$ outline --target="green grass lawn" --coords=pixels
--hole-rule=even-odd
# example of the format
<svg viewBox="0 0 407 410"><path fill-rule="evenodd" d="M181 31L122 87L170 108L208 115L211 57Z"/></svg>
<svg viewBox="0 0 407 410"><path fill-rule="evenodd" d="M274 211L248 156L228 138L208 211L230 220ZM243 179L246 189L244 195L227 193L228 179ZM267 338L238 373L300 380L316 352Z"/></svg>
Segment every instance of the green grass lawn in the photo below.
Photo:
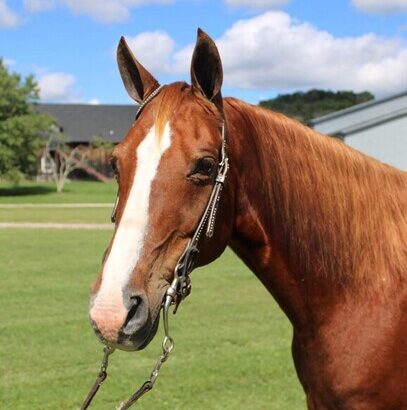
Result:
<svg viewBox="0 0 407 410"><path fill-rule="evenodd" d="M87 321L88 293L91 282L95 279L103 251L109 240L111 233L104 231L40 230L6 229L0 231L0 352L0 409L78 409L93 382L100 363L102 347L94 335ZM199 410L226 409L282 409L293 410L305 408L303 394L294 372L290 351L291 327L271 297L259 282L229 250L220 259L207 267L192 272L193 290L176 315L170 317L170 326L176 345L170 358L163 368L153 391L146 395L135 409L195 409ZM145 351L132 353L116 352L111 358L109 377L94 402L94 409L112 409L131 394L148 376L159 355L162 332L161 327L157 337ZM98 194L89 186L90 191L104 203L108 193ZM83 189L72 184L72 194ZM83 197L83 202L94 202ZM94 222L91 214L89 222Z"/></svg>
<svg viewBox="0 0 407 410"><path fill-rule="evenodd" d="M0 222L25 222L48 223L56 222L65 223L110 223L110 219L112 208L57 208L53 209L45 208L18 208L14 209L6 208L0 208Z"/></svg>
<svg viewBox="0 0 407 410"><path fill-rule="evenodd" d="M31 203L113 203L116 197L117 185L115 182L107 183L80 181L68 182L65 186L63 193L56 193L54 182L45 182L41 183L26 181L22 181L18 186L4 182L0 182L0 204L19 203L17 204Z"/></svg>
<svg viewBox="0 0 407 410"><path fill-rule="evenodd" d="M110 183L106 184L96 182L76 181L68 183L63 193L59 194L55 192L55 185L51 182L45 183L36 183L27 181L23 181L17 186L6 183L0 183L0 205L18 204L20 206L28 203L39 204L102 203L114 203L116 197L117 187L116 183ZM112 207L96 208L57 208L53 209L45 208L17 208L13 209L0 207L0 222L32 222L41 223L45 222L76 223L110 223L110 218Z"/></svg>

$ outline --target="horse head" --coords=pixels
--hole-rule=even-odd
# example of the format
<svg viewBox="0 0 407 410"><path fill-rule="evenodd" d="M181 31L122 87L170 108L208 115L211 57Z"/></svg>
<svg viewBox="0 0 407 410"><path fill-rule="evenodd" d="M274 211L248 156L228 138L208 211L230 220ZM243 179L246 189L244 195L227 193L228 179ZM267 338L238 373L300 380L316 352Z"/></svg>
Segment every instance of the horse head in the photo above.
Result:
<svg viewBox="0 0 407 410"><path fill-rule="evenodd" d="M153 339L158 326L160 309L166 292L173 280L176 264L195 232L209 200L216 179L224 129L224 116L221 93L222 77L222 65L216 44L200 29L191 62L191 85L179 82L161 87L156 79L136 60L123 37L118 45L117 54L118 65L127 93L140 105L141 110L121 143L115 147L112 160L118 183L118 200L115 212L115 231L106 252L99 274L91 291L90 316L92 325L103 342L125 350L138 350L143 348ZM231 200L232 192L229 183L221 199L213 238L201 237L199 243L200 251L197 264L201 265L209 263L221 254L226 246L231 233L233 216Z"/></svg>

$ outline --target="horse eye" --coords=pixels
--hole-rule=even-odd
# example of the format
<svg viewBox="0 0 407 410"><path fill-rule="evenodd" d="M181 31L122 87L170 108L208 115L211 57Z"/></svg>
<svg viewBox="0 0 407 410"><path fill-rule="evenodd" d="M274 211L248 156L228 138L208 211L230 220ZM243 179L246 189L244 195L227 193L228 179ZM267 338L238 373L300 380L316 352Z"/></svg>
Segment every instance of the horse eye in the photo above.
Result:
<svg viewBox="0 0 407 410"><path fill-rule="evenodd" d="M206 157L198 160L195 166L194 170L192 174L200 174L208 176L211 175L213 171L215 166L215 162L212 158Z"/></svg>

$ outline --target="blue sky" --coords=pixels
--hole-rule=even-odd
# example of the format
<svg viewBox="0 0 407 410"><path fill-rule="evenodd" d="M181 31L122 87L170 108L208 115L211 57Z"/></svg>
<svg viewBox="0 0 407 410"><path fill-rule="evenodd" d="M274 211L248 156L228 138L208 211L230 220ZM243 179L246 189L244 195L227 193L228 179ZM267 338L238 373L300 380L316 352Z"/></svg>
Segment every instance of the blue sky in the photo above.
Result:
<svg viewBox="0 0 407 410"><path fill-rule="evenodd" d="M254 103L281 93L313 88L369 90L379 97L407 90L407 0L193 0L0 0L0 55L12 71L34 74L41 87L42 100L56 102L126 103L130 101L122 86L114 56L116 45L121 35L125 36L140 61L163 83L178 80L189 80L189 64L197 27L203 28L218 43L224 66L224 95L231 95Z"/></svg>

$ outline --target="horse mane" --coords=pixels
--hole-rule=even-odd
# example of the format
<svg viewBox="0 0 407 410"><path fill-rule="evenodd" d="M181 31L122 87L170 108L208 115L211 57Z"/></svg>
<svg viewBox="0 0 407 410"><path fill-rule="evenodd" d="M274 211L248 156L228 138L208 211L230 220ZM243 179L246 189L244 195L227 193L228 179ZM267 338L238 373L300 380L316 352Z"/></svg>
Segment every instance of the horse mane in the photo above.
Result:
<svg viewBox="0 0 407 410"><path fill-rule="evenodd" d="M234 138L246 138L242 146L256 145L256 162L263 176L265 186L263 190L267 198L262 198L263 202L268 200L268 207L262 206L263 217L274 241L280 244L281 250L287 255L288 263L300 270L299 275L317 274L326 276L341 284L377 284L381 286L390 280L394 281L394 275L403 280L407 279L407 173L388 166L349 147L338 139L322 135L296 121L274 112L247 104L228 97L225 101L225 110L228 118L238 122L238 132L231 130L230 141Z"/></svg>

